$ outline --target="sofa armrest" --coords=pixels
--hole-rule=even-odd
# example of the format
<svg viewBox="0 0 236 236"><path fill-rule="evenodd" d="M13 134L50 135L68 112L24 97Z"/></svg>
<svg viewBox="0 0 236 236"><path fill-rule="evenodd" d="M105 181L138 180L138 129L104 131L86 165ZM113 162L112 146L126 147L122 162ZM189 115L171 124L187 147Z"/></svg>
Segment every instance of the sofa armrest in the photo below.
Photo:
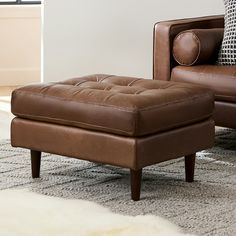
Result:
<svg viewBox="0 0 236 236"><path fill-rule="evenodd" d="M183 19L170 21L166 21L160 22L155 24L154 29L154 33L153 66L153 79L157 80L170 80L171 70L175 63L174 59L172 55L172 51L173 41L176 35L183 31L193 29L203 29L220 28L224 28L224 18L223 14L218 16L212 16L202 17L187 19Z"/></svg>

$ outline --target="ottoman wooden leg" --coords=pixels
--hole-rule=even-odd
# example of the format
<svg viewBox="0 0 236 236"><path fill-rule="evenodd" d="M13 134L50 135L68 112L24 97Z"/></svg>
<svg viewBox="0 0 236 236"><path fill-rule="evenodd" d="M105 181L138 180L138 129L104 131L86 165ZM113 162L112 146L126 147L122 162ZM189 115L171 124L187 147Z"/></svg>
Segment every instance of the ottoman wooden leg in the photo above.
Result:
<svg viewBox="0 0 236 236"><path fill-rule="evenodd" d="M142 169L138 170L134 170L130 169L131 188L131 196L132 200L136 201L140 200L140 193L141 185L142 173Z"/></svg>
<svg viewBox="0 0 236 236"><path fill-rule="evenodd" d="M35 178L39 178L40 176L40 171L41 157L41 153L42 152L38 151L31 150L31 161L32 177Z"/></svg>
<svg viewBox="0 0 236 236"><path fill-rule="evenodd" d="M196 154L193 154L185 156L185 170L186 182L193 182L194 180L194 174L195 160Z"/></svg>

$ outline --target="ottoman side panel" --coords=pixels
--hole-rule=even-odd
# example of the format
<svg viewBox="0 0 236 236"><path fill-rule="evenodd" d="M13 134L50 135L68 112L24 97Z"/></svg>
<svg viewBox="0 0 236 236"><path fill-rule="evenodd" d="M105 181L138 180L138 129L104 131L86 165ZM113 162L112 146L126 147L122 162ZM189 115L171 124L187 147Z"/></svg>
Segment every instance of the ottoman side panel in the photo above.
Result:
<svg viewBox="0 0 236 236"><path fill-rule="evenodd" d="M146 166L188 155L193 154L197 152L205 149L210 148L214 145L215 129L214 125L215 125L214 121L211 119L202 122L180 128L171 130L169 131L146 137L137 139L137 168L142 168Z"/></svg>
<svg viewBox="0 0 236 236"><path fill-rule="evenodd" d="M12 122L11 129L11 140L12 146L25 148L33 150L51 153L71 157L78 158L84 160L114 165L124 167L135 169L136 165L135 150L135 139L95 131L91 131L73 127L28 120L19 118L15 118Z"/></svg>

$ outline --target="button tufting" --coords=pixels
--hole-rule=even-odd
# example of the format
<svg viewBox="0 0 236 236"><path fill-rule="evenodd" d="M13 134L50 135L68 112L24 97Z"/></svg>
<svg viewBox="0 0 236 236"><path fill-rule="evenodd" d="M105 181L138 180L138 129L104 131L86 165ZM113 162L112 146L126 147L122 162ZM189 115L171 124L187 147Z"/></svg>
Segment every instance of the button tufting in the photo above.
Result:
<svg viewBox="0 0 236 236"><path fill-rule="evenodd" d="M32 120L36 120L84 128L109 132L122 135L133 135L140 136L163 131L174 127L178 127L206 119L211 116L214 100L213 94L209 91L203 88L189 84L161 81L157 81L126 77L98 75L72 79L52 84L46 84L31 85L15 90L13 95L12 110L15 115Z"/></svg>

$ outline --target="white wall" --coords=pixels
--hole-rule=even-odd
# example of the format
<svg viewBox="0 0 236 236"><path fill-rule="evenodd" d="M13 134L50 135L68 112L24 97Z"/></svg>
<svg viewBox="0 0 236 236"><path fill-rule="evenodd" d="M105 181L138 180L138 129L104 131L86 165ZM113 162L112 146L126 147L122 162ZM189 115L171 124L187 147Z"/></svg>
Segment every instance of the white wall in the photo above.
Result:
<svg viewBox="0 0 236 236"><path fill-rule="evenodd" d="M64 1L52 0L45 0L44 37L44 80L48 81L61 80L67 78L89 74L98 73L118 74L122 75L137 76L148 78L152 78L152 32L154 23L163 20L188 17L220 14L224 13L223 0L135 0L68 0Z"/></svg>
<svg viewBox="0 0 236 236"><path fill-rule="evenodd" d="M40 6L10 6L2 5L0 8L0 33L1 37L0 42L0 86L9 86L22 85L27 84L33 82L40 82L40 70L41 64L40 60L41 48L41 10Z"/></svg>

